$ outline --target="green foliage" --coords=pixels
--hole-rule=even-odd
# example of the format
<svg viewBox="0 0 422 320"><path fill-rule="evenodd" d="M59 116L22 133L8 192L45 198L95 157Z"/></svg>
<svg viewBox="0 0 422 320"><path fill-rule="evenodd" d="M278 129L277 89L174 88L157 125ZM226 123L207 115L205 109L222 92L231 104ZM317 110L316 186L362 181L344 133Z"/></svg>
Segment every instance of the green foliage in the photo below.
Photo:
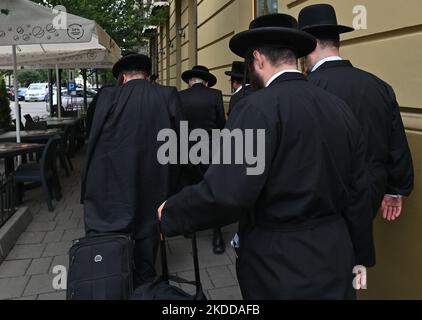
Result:
<svg viewBox="0 0 422 320"><path fill-rule="evenodd" d="M11 123L11 116L10 103L9 99L7 95L6 86L5 82L3 78L0 78L0 129L5 129L10 127Z"/></svg>
<svg viewBox="0 0 422 320"><path fill-rule="evenodd" d="M162 22L163 16L166 16L168 8L164 8L164 10L158 9L157 14L154 14L154 17L147 17L146 13L150 10L150 4L144 4L142 0L37 0L33 1L46 5L53 6L61 5L67 8L67 12L84 17L88 19L95 20L116 42L123 51L130 51L134 48L144 44L143 30L145 25L155 25Z"/></svg>
<svg viewBox="0 0 422 320"><path fill-rule="evenodd" d="M47 82L48 78L48 71L46 70L19 70L18 73L17 79L20 84L25 87L27 87L32 83Z"/></svg>

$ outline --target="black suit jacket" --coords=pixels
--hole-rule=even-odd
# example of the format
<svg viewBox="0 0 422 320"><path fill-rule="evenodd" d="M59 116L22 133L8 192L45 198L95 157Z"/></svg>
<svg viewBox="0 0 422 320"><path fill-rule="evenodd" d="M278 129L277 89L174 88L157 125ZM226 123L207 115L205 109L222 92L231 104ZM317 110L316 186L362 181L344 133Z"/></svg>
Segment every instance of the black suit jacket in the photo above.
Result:
<svg viewBox="0 0 422 320"><path fill-rule="evenodd" d="M243 88L238 92L233 95L230 100L228 113L226 114L230 117L235 109L235 106L245 97L253 93L253 90L251 86L249 85L244 88ZM237 113L241 111L239 110L235 111L237 112Z"/></svg>
<svg viewBox="0 0 422 320"><path fill-rule="evenodd" d="M132 233L136 239L155 236L158 229L156 211L160 204L171 195L178 178L177 166L167 166L159 164L157 160L157 152L160 145L157 141L158 132L163 129L171 129L178 130L178 123L181 117L180 113L180 102L177 91L173 88L153 85L144 80L134 80L121 87L106 88L101 92L90 135L82 195L85 207L85 221L87 233L119 232Z"/></svg>
<svg viewBox="0 0 422 320"><path fill-rule="evenodd" d="M348 107L342 100L307 82L304 76L298 73L285 73L276 79L268 88L258 91L241 101L239 107L244 109L232 122L229 118L227 129L261 129L265 130L265 151L258 156L265 160L262 174L248 176L246 169L251 166L245 164L211 165L200 184L188 187L168 200L163 212L162 229L168 235L176 235L240 221L239 280L245 299L307 299L316 298L339 299L350 298L351 288L351 271L355 263L371 266L375 263L372 224L371 207L368 194L368 180L365 161L365 146L360 126Z"/></svg>
<svg viewBox="0 0 422 320"><path fill-rule="evenodd" d="M220 129L224 128L226 120L224 110L224 105L222 93L221 91L207 87L201 84L195 84L195 86L179 92L180 96L183 114L189 122L189 126L191 130L199 128L209 131L213 129Z"/></svg>
<svg viewBox="0 0 422 320"><path fill-rule="evenodd" d="M398 194L406 197L412 192L414 177L412 159L399 108L394 91L388 84L371 74L354 67L348 60L327 62L309 75L309 81L314 84L343 99L348 105L360 123L367 144L366 153L366 159L368 163L371 182L373 210L375 215L380 207L384 194Z"/></svg>
<svg viewBox="0 0 422 320"><path fill-rule="evenodd" d="M209 88L201 84L196 84L190 88L179 92L181 100L182 112L184 116L189 123L189 130L199 129L203 129L209 132L214 129L223 129L226 122L222 92L219 90ZM181 185L195 184L202 180L203 176L209 166L205 164L194 165L190 164L183 167L183 177L181 183Z"/></svg>

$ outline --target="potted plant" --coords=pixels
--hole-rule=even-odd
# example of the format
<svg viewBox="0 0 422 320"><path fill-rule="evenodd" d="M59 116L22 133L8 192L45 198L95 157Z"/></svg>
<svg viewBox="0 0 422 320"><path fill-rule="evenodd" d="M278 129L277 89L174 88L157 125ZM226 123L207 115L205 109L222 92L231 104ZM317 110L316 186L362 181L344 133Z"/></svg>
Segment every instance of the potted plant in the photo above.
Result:
<svg viewBox="0 0 422 320"><path fill-rule="evenodd" d="M10 103L9 99L7 95L6 85L4 79L0 77L0 133L2 133L8 130L11 126L11 116Z"/></svg>

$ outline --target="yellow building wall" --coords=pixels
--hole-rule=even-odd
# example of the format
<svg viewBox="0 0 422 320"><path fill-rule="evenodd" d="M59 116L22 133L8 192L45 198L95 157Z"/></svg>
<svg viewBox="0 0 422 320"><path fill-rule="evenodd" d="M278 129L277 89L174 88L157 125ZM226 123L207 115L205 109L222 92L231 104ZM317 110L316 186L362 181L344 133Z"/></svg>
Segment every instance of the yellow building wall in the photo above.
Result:
<svg viewBox="0 0 422 320"><path fill-rule="evenodd" d="M336 8L339 23L352 26L355 15L352 9L358 5L364 5L367 10L367 29L343 35L341 54L352 61L355 66L376 74L394 87L400 105L414 161L415 173L415 188L411 197L405 200L405 209L401 218L395 222L386 222L379 215L375 223L375 235L377 254L377 266L368 272L368 289L360 294L360 299L422 299L422 252L420 248L422 241L422 88L422 11L422 4L420 0L395 1L391 0L324 0L323 2L332 4ZM279 11L289 13L296 17L304 6L322 2L317 0L300 1L284 0L279 2Z"/></svg>
<svg viewBox="0 0 422 320"><path fill-rule="evenodd" d="M215 87L223 92L225 103L227 104L231 96L231 90L230 79L223 73L230 69L233 61L242 59L231 53L229 46L229 39L236 33L247 29L253 17L253 1L247 0L204 0L198 2L198 60L199 64L207 66L213 74L217 77L218 81Z"/></svg>
<svg viewBox="0 0 422 320"><path fill-rule="evenodd" d="M168 26L162 26L159 31L160 42L159 47L160 56L159 60L161 84L173 85L181 89L187 88L187 84L180 80L183 72L198 64L207 66L213 74L217 76L218 82L215 88L222 90L227 105L231 95L229 78L223 73L230 69L232 61L241 59L230 52L228 45L230 38L236 33L247 29L253 15L253 0L173 0L170 4L170 16ZM166 66L168 64L168 72Z"/></svg>
<svg viewBox="0 0 422 320"><path fill-rule="evenodd" d="M422 241L422 144L422 17L422 4L420 0L409 0L404 1L388 0L279 0L279 11L296 16L304 6L321 2L330 3L336 8L339 22L351 26L355 17L353 10L356 5L364 5L367 10L367 28L343 36L341 54L352 61L355 66L364 69L377 75L392 85L396 91L413 156L415 169L415 189L411 197L405 200L405 209L401 218L395 222L387 222L378 217L375 224L375 233L377 252L377 266L368 272L368 289L360 294L360 299L422 299L422 277L418 275L422 270L422 253L419 248ZM163 84L176 85L180 89L188 87L180 79L181 73L196 64L206 65L218 78L217 88L223 91L226 104L230 97L230 84L223 71L229 70L232 61L241 60L230 52L228 45L231 36L247 28L254 15L254 0L172 0L170 6L170 21L159 29L161 57L159 63L161 70L160 76ZM185 37L178 35L178 28L182 28Z"/></svg>

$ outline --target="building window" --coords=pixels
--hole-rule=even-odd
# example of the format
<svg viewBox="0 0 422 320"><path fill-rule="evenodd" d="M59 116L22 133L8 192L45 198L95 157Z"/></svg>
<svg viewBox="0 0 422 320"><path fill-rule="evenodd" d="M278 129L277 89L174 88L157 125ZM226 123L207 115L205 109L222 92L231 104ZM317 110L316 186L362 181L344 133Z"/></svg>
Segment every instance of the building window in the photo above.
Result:
<svg viewBox="0 0 422 320"><path fill-rule="evenodd" d="M278 0L255 0L255 15L256 17L264 15L278 12Z"/></svg>

